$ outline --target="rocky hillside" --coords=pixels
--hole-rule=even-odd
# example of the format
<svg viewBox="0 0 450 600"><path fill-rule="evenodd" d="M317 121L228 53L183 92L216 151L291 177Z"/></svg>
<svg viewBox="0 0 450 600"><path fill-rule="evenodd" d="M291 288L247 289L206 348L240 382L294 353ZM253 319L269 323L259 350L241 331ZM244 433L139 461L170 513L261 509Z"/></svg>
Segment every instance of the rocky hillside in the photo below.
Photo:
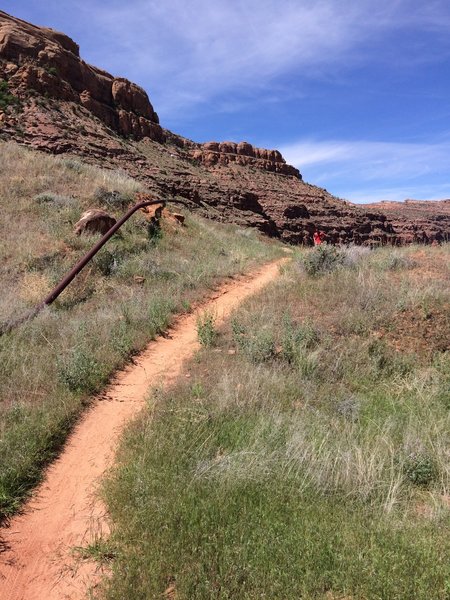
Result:
<svg viewBox="0 0 450 600"><path fill-rule="evenodd" d="M142 181L154 196L168 198L180 197L189 201L192 208L211 218L245 224L292 243L310 244L315 228L325 231L330 242L383 243L430 242L450 239L450 211L447 203L432 202L424 209L411 211L407 205L400 205L393 210L383 204L369 207L357 206L334 197L325 190L304 182L297 169L287 164L278 151L256 148L246 142L213 142L198 144L163 129L145 91L135 84L89 65L81 59L78 45L64 34L24 22L0 11L0 139L11 140L51 153L69 153L81 156L86 161L125 171Z"/></svg>

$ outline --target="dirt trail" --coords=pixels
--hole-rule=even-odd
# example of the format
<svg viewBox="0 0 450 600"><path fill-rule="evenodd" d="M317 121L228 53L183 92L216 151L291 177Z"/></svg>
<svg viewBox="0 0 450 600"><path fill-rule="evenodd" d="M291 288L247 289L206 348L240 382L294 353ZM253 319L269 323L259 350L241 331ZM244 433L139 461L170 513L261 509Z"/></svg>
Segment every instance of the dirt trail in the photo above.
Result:
<svg viewBox="0 0 450 600"><path fill-rule="evenodd" d="M196 325L197 315L207 308L216 311L218 324L224 320L237 305L275 278L282 261L276 261L265 266L255 273L225 283L209 299L190 314L179 318L167 337L151 342L145 351L139 355L134 363L118 374L105 391L79 422L60 456L49 468L44 481L26 507L24 513L13 520L8 528L0 531L1 539L5 549L0 555L0 600L76 600L84 598L93 579L92 563L81 563L74 558L73 548L90 543L105 531L104 511L96 493L101 476L112 463L117 442L124 426L145 404L149 387L157 384L167 386L181 373L184 363L198 348Z"/></svg>

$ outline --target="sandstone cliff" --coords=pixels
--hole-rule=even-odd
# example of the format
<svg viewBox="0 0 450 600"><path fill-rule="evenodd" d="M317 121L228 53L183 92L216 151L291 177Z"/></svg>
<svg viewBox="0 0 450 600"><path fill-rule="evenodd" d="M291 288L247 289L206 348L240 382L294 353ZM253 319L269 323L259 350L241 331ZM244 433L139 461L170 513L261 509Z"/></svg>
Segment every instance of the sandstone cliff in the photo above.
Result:
<svg viewBox="0 0 450 600"><path fill-rule="evenodd" d="M0 12L0 137L56 154L69 153L81 156L85 160L115 169L121 169L144 182L149 191L163 198L181 197L189 201L192 208L211 218L255 227L268 234L296 244L311 244L313 231L318 228L326 232L332 243L404 243L412 241L432 242L450 238L450 209L447 203L429 203L425 209L411 211L409 205L397 205L394 210L383 204L367 207L354 205L334 197L325 190L304 182L297 169L287 164L278 151L256 148L246 142L213 142L198 144L163 129L145 91L126 79L115 77L85 63L80 57L78 45L64 34L30 24Z"/></svg>

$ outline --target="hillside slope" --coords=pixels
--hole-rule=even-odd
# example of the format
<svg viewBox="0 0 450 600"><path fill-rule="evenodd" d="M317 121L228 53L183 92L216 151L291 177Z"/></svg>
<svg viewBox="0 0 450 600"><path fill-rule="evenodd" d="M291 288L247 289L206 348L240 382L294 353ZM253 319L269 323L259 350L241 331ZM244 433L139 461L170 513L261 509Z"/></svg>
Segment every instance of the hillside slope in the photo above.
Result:
<svg viewBox="0 0 450 600"><path fill-rule="evenodd" d="M16 511L31 487L40 479L43 467L61 445L74 422L96 392L100 391L116 369L121 367L153 338L167 329L176 313L186 312L220 281L251 269L284 254L279 243L233 225L222 225L186 214L184 226L174 226L163 220L161 232L150 229L144 213L136 214L77 277L52 306L41 312L37 318L0 337L0 520ZM76 235L73 226L79 216L93 201L117 216L136 191L140 191L140 184L125 175L84 164L77 160L50 156L10 144L4 144L0 156L0 204L2 211L0 222L0 325L21 316L42 301L62 277L93 244L93 237Z"/></svg>
<svg viewBox="0 0 450 600"><path fill-rule="evenodd" d="M155 195L167 198L179 196L189 200L192 208L218 220L235 222L255 227L267 234L295 244L311 244L313 231L318 228L326 232L330 242L382 243L427 242L447 240L450 234L450 212L447 205L433 203L431 211L417 221L403 212L399 220L378 207L371 209L354 205L334 197L325 190L303 182L299 171L286 163L278 151L255 148L244 141L238 144L231 142L198 144L163 129L145 91L137 85L86 64L80 57L78 45L64 34L29 24L0 11L0 109L1 139L15 141L49 152L78 154L88 161L124 171L143 182Z"/></svg>

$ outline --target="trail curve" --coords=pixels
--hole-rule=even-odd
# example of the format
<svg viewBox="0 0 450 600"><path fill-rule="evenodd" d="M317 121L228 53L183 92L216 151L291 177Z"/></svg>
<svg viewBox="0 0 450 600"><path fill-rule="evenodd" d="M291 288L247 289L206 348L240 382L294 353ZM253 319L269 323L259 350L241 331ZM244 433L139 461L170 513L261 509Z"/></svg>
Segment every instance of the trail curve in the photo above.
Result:
<svg viewBox="0 0 450 600"><path fill-rule="evenodd" d="M216 312L218 325L244 300L261 289L276 277L285 258L265 265L256 272L227 281L191 313L177 318L168 335L151 342L135 361L117 374L100 397L96 399L77 424L60 455L48 469L44 480L25 507L23 513L13 519L0 533L2 551L0 555L0 600L83 600L96 577L91 564L74 559L73 548L87 545L105 533L106 523L104 508L98 498L97 490L103 473L112 465L117 444L124 427L145 405L150 387L156 385L168 386L181 374L184 364L198 348L196 321L198 314L207 309Z"/></svg>

